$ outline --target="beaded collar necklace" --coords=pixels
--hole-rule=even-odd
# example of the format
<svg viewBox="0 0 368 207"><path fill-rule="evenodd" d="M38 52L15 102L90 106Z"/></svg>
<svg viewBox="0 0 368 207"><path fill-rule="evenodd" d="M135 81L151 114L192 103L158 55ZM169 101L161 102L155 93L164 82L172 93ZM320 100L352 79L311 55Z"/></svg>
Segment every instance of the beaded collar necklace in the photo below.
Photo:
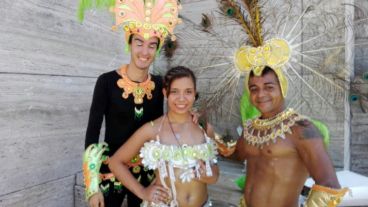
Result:
<svg viewBox="0 0 368 207"><path fill-rule="evenodd" d="M275 143L277 138L285 139L287 133L292 134L291 127L298 121L305 119L291 108L290 108L269 119L263 119L257 118L248 122L244 126L244 138L247 144L261 148L265 145L269 145L271 142Z"/></svg>
<svg viewBox="0 0 368 207"><path fill-rule="evenodd" d="M152 99L152 92L155 88L155 84L151 79L151 77L149 73L148 76L146 80L142 82L138 83L131 80L129 78L127 74L127 65L125 65L121 67L120 71L119 71L122 78L120 78L117 82L118 88L123 89L122 98L126 99L128 98L130 94L132 94L134 98L134 104L139 105L143 104L144 97L147 96L147 99L150 100ZM141 106L142 107L135 106L135 119L140 120L143 116L143 107Z"/></svg>

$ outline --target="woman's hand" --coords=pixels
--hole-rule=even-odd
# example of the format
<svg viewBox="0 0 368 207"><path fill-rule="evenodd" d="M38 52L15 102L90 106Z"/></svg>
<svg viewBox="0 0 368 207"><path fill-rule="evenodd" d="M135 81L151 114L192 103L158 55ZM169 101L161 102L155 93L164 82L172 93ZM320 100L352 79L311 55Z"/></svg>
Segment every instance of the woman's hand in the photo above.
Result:
<svg viewBox="0 0 368 207"><path fill-rule="evenodd" d="M210 176L207 175L206 165L205 162L201 161L199 163L200 167L199 168L200 178L198 178L199 180L200 181L207 184L212 184L216 182L219 176L219 170L217 165L212 164L211 167L212 175Z"/></svg>
<svg viewBox="0 0 368 207"><path fill-rule="evenodd" d="M200 113L194 110L193 109L190 113L192 117L192 122L197 125L199 121Z"/></svg>
<svg viewBox="0 0 368 207"><path fill-rule="evenodd" d="M210 176L207 176L206 169L205 161L204 163L201 159L201 161L199 161L199 168L200 178L205 178Z"/></svg>
<svg viewBox="0 0 368 207"><path fill-rule="evenodd" d="M150 202L159 203L168 203L171 199L169 192L167 189L160 185L154 184L153 184L144 189L143 197L142 199Z"/></svg>
<svg viewBox="0 0 368 207"><path fill-rule="evenodd" d="M92 207L102 207L106 206L104 204L104 198L102 192L98 192L98 193L93 194L90 198L88 202L89 206Z"/></svg>

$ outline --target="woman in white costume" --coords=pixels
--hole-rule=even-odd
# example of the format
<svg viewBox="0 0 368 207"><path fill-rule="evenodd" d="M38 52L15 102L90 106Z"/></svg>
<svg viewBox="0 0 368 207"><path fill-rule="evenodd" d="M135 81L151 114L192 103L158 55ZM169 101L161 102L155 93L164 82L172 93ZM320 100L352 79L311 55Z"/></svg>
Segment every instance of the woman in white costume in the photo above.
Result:
<svg viewBox="0 0 368 207"><path fill-rule="evenodd" d="M219 174L216 157L217 151L214 143L199 126L192 122L191 110L196 97L196 80L192 71L186 67L179 66L168 71L164 78L164 83L163 92L168 104L168 113L151 122L146 124L136 131L124 145L110 158L109 165L110 169L122 183L126 187L143 200L142 206L198 207L203 206L208 206L208 201L207 184L211 184L217 181ZM142 162L145 167L155 170L156 180L148 187L143 187L133 176L128 169L128 163L139 151L142 158Z"/></svg>

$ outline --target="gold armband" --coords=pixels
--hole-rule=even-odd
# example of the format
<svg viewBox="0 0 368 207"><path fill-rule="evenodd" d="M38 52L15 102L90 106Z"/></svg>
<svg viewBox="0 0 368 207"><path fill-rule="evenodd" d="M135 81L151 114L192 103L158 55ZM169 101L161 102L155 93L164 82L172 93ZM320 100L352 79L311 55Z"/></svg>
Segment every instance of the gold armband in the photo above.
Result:
<svg viewBox="0 0 368 207"><path fill-rule="evenodd" d="M310 191L307 199L304 203L304 207L336 207L341 201L343 197L348 190L348 188L336 189L334 189L315 184L314 186L313 184L311 191Z"/></svg>
<svg viewBox="0 0 368 207"><path fill-rule="evenodd" d="M219 154L220 154L226 157L229 156L234 153L236 146L236 140L232 140L228 142L225 142L221 136L219 134L215 133L215 139L214 139L218 149Z"/></svg>
<svg viewBox="0 0 368 207"><path fill-rule="evenodd" d="M239 202L239 207L247 207L247 206L244 196L242 196Z"/></svg>

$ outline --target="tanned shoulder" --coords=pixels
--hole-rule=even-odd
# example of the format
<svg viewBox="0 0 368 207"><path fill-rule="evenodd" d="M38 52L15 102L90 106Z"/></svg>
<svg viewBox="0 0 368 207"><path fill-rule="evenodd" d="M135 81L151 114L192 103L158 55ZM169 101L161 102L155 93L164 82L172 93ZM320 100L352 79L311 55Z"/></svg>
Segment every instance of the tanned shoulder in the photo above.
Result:
<svg viewBox="0 0 368 207"><path fill-rule="evenodd" d="M318 129L314 126L312 122L306 119L302 119L304 120L297 121L296 123L297 129L298 127L299 137L301 139L322 139L322 136Z"/></svg>

